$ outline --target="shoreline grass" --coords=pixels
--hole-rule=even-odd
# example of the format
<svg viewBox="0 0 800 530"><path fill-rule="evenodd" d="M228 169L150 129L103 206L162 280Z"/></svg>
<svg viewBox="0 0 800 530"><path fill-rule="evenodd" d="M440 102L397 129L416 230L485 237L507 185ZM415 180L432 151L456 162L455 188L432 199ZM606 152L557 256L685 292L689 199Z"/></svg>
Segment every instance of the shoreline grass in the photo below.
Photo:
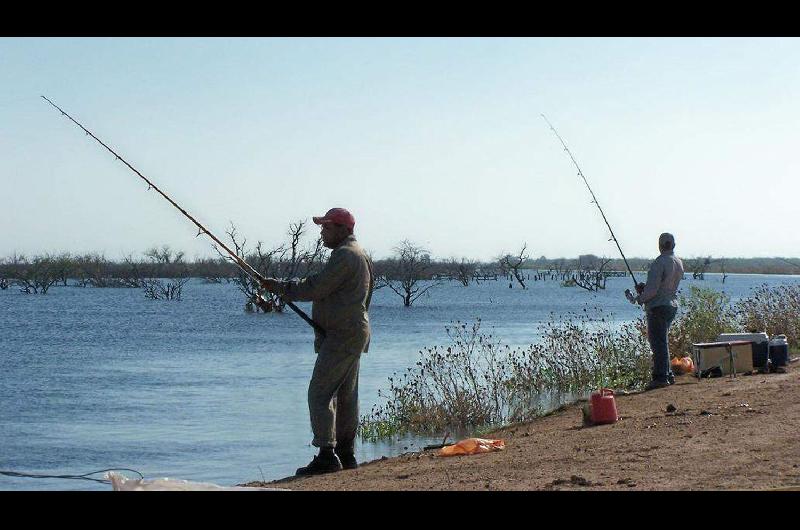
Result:
<svg viewBox="0 0 800 530"><path fill-rule="evenodd" d="M473 323L454 322L445 328L450 344L422 348L418 362L403 373L388 378L389 387L378 395L387 401L360 419L359 434L364 440L373 441L404 435L440 435L444 432L469 433L486 432L539 417L554 410L544 405L554 394L561 407L575 402L598 388L611 388L618 391L637 391L650 380L652 361L644 316L616 325L600 311L593 317L585 310L582 314L572 313L557 319L553 313L548 321L538 326L542 339L536 343L512 348L499 338L482 330L480 318ZM713 341L720 333L756 329L772 335L785 334L792 350L800 346L800 286L779 286L770 288L766 284L754 289L751 296L731 305L729 296L713 290L691 286L689 295L679 297L680 311L670 331L670 350L673 356L689 355L692 343Z"/></svg>

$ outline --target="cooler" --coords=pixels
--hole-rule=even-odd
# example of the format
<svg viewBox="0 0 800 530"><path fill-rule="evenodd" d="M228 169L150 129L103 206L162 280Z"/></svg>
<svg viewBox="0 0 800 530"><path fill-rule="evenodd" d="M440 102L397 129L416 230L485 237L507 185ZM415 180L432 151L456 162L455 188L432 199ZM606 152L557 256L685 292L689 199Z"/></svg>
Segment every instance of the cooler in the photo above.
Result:
<svg viewBox="0 0 800 530"><path fill-rule="evenodd" d="M767 361L769 354L769 346L770 342L767 333L763 332L761 333L724 333L719 335L716 340L718 342L741 341L748 341L752 342L752 363L754 367L765 368L767 365Z"/></svg>
<svg viewBox="0 0 800 530"><path fill-rule="evenodd" d="M714 368L719 368L722 375L730 375L735 376L736 373L749 372L753 371L752 341L721 341L720 342L700 343L693 344L693 354L696 372L699 377L704 371Z"/></svg>

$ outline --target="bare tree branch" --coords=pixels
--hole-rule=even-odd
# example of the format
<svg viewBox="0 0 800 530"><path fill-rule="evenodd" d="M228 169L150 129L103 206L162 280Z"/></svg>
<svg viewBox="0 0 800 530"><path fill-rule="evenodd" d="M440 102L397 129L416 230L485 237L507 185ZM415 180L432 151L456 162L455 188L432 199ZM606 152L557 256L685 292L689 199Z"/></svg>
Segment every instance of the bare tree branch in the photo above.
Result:
<svg viewBox="0 0 800 530"><path fill-rule="evenodd" d="M394 292L403 299L404 306L409 307L421 296L427 293L434 287L441 285L441 281L437 279L433 280L431 284L424 286L419 283L429 275L432 264L428 250L405 239L398 246L394 248L395 254L393 259L387 261L384 265L386 269L385 273L379 276L377 283L387 286Z"/></svg>
<svg viewBox="0 0 800 530"><path fill-rule="evenodd" d="M524 282L524 277L520 274L519 270L523 264L529 257L526 253L527 244L525 243L517 256L513 256L510 254L506 254L499 257L498 260L501 271L506 271L505 274L511 273L524 290L526 286Z"/></svg>
<svg viewBox="0 0 800 530"><path fill-rule="evenodd" d="M226 233L233 244L235 255L248 263L262 275L283 280L303 279L318 271L327 257L327 252L320 237L313 242L303 245L304 237L306 233L306 220L290 223L287 233L289 243L283 243L270 249L265 248L262 242L258 241L252 252L247 249L247 239L239 236L232 222ZM281 311L285 310L285 303L272 293L262 292L258 283L237 267L237 276L233 281L246 297L245 309L249 311L264 312ZM221 257L235 264L237 260L223 252L215 245L213 247Z"/></svg>

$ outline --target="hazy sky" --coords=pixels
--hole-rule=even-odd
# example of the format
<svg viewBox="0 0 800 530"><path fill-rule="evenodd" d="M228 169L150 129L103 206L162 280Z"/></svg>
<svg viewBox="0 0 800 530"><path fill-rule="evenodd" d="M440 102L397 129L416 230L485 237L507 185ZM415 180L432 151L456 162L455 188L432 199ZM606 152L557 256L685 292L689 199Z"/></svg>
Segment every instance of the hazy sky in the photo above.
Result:
<svg viewBox="0 0 800 530"><path fill-rule="evenodd" d="M427 247L436 258L465 257L484 260L527 244L531 256L572 257L584 253L619 257L600 215L572 163L540 115L545 114L566 141L595 192L627 256L653 257L661 231L674 232L679 256L800 256L800 230L796 229L800 132L800 38L1 38L0 43L0 257L21 253L102 251L111 259L166 243L192 257L215 255L207 237L196 238L192 224L126 167L39 97L44 94L111 146L220 237L232 221L249 242L261 240L269 246L283 240L288 224L341 205L355 214L357 239L376 257L386 257L403 238Z"/></svg>

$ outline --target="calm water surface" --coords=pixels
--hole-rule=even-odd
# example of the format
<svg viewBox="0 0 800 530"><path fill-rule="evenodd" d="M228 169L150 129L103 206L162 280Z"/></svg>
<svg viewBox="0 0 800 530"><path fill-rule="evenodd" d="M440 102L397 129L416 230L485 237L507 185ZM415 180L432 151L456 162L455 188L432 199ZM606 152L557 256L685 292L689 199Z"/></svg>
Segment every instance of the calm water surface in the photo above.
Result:
<svg viewBox="0 0 800 530"><path fill-rule="evenodd" d="M260 479L272 480L290 475L314 456L306 400L307 386L315 358L311 328L294 314L245 314L241 293L231 284L206 284L194 279L184 287L183 301L147 301L139 289L52 288L47 295L23 295L15 287L0 292L0 469L52 475L79 474L111 467L137 468L147 478L167 477L229 485ZM528 290L508 289L509 281L492 281L464 287L454 281L435 288L409 309L387 288L376 291L370 313L374 332L370 352L362 356L360 388L362 414L380 402L378 390L387 388L387 377L414 365L423 347L448 343L444 327L454 320L471 322L480 317L485 328L510 345L522 345L537 341L537 325L554 315L600 309L617 322L633 319L641 312L627 302L621 292L631 284L630 278L611 278L606 291L591 293L578 288L562 288L557 281L530 282ZM719 275L707 275L704 281L686 279L681 286L685 292L690 284L724 290L735 301L760 284L798 284L800 276L729 275L724 285ZM58 479L11 478L0 475L0 490L109 490L110 485ZM408 439L382 443L357 443L359 462L393 455L441 441L441 437ZM297 304L309 313L311 304Z"/></svg>

